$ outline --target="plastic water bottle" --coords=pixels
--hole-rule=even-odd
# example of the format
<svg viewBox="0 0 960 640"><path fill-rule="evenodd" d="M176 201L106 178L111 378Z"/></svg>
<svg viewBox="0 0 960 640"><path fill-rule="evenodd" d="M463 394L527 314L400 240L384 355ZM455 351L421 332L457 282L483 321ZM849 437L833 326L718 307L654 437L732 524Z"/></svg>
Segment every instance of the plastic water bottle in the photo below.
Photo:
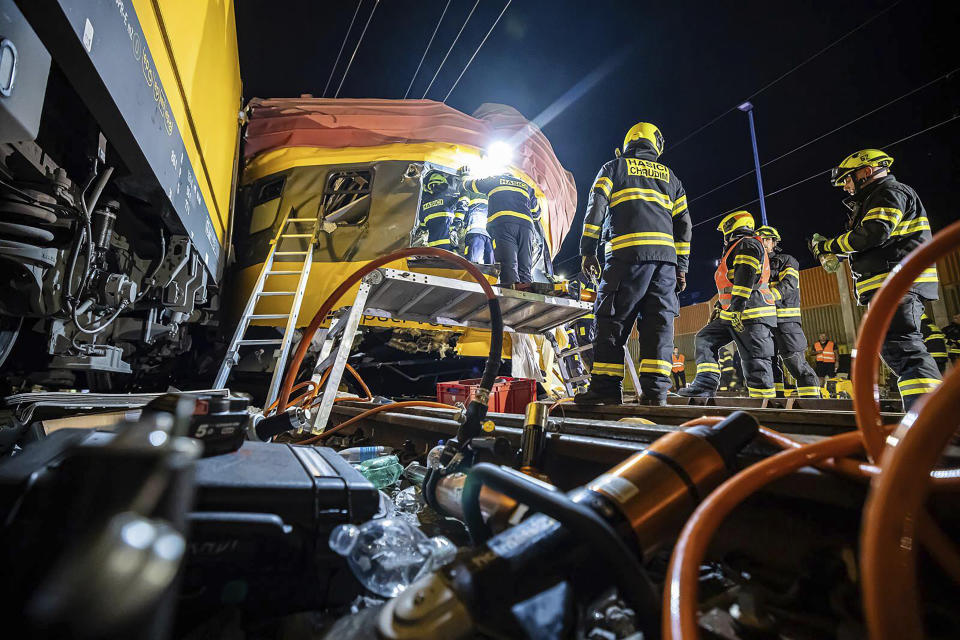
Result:
<svg viewBox="0 0 960 640"><path fill-rule="evenodd" d="M400 464L397 455L388 455L369 459L354 466L365 477L378 489L382 489L395 484L403 472L403 468Z"/></svg>
<svg viewBox="0 0 960 640"><path fill-rule="evenodd" d="M440 467L440 458L444 448L443 441L440 441L440 443L429 451L427 457L427 468L436 468Z"/></svg>
<svg viewBox="0 0 960 640"><path fill-rule="evenodd" d="M392 447L382 446L367 446L363 447L355 447L344 449L338 452L340 456L350 463L359 463L374 458L390 454L392 450Z"/></svg>
<svg viewBox="0 0 960 640"><path fill-rule="evenodd" d="M453 560L457 549L447 538L440 536L429 538L415 526L401 519L389 518L369 521L358 527L350 524L337 526L331 533L329 543L331 550L346 558L351 571L366 589L383 597L394 597L424 574L431 572Z"/></svg>

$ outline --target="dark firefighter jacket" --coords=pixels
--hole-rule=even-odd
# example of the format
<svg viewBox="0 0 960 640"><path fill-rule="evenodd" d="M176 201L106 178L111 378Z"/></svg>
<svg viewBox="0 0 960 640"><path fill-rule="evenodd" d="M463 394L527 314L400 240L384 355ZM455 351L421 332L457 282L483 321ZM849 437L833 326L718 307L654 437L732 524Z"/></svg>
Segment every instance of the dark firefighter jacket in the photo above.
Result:
<svg viewBox="0 0 960 640"><path fill-rule="evenodd" d="M487 226L498 221L530 224L533 229L534 222L539 222L540 215L539 202L533 188L524 181L509 174L504 174L481 179L468 179L464 181L464 192L474 195L486 194L488 201L488 208Z"/></svg>
<svg viewBox="0 0 960 640"><path fill-rule="evenodd" d="M927 350L931 357L938 361L946 360L948 357L947 338L944 332L924 313L921 317L921 329L923 340Z"/></svg>
<svg viewBox="0 0 960 640"><path fill-rule="evenodd" d="M580 246L581 255L595 255L602 231L608 226L610 235L607 254L629 262L660 261L676 264L679 272L686 272L688 268L692 227L685 192L679 179L669 168L656 162L657 156L650 142L642 140L621 157L605 163L597 176L589 193Z"/></svg>
<svg viewBox="0 0 960 640"><path fill-rule="evenodd" d="M424 192L421 198L421 204L418 219L418 231L425 230L445 222L448 230L451 227L455 228L462 224L464 213L462 207L458 206L459 196L456 191L448 190L447 192L435 195ZM438 243L443 242L437 239Z"/></svg>
<svg viewBox="0 0 960 640"><path fill-rule="evenodd" d="M472 195L461 198L460 205L465 211L465 219L464 234L479 234L490 237L486 228L488 216L488 198L484 195L470 194Z"/></svg>
<svg viewBox="0 0 960 640"><path fill-rule="evenodd" d="M788 254L776 253L770 257L770 289L776 302L776 312L778 324L801 321L799 270L799 264L796 258Z"/></svg>
<svg viewBox="0 0 960 640"><path fill-rule="evenodd" d="M777 323L777 317L775 301L768 285L769 271L769 260L759 238L742 233L733 237L725 249L725 253L717 270L716 279L723 309L720 315L721 319L728 319L731 312L742 312L741 320L745 323L759 323L774 327ZM721 273L730 282L729 303L726 303L722 283Z"/></svg>
<svg viewBox="0 0 960 640"><path fill-rule="evenodd" d="M849 231L819 244L818 250L828 253L849 254L857 293L860 304L866 304L883 284L893 268L914 249L933 237L924 207L915 191L909 186L899 182L891 174L863 187L855 196L845 200L852 212ZM911 290L926 300L938 299L936 266L930 266L916 279Z"/></svg>

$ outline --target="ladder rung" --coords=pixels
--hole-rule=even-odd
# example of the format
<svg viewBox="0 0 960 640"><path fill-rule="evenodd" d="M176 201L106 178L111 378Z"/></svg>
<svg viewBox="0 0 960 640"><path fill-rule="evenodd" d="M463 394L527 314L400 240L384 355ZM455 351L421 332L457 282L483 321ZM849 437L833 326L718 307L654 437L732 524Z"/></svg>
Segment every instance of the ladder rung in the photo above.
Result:
<svg viewBox="0 0 960 640"><path fill-rule="evenodd" d="M311 252L308 251L276 251L273 255L305 255Z"/></svg>
<svg viewBox="0 0 960 640"><path fill-rule="evenodd" d="M284 238L309 238L313 237L313 234L283 234L279 237Z"/></svg>
<svg viewBox="0 0 960 640"><path fill-rule="evenodd" d="M588 344L575 348L566 350L561 352L560 355L562 357L566 357L572 355L581 353L588 350L592 350L592 344Z"/></svg>
<svg viewBox="0 0 960 640"><path fill-rule="evenodd" d="M248 340L241 340L236 343L238 345L268 345L281 344L283 339L250 339Z"/></svg>
<svg viewBox="0 0 960 640"><path fill-rule="evenodd" d="M260 296L283 296L294 295L297 293L294 291L265 291L258 294Z"/></svg>
<svg viewBox="0 0 960 640"><path fill-rule="evenodd" d="M255 314L248 317L252 320L263 319L279 319L286 318L290 317L290 314Z"/></svg>
<svg viewBox="0 0 960 640"><path fill-rule="evenodd" d="M579 376L567 379L566 382L570 383L577 382L590 379L590 375L583 375Z"/></svg>
<svg viewBox="0 0 960 640"><path fill-rule="evenodd" d="M302 271L292 270L282 270L278 271L268 271L266 275L299 275Z"/></svg>

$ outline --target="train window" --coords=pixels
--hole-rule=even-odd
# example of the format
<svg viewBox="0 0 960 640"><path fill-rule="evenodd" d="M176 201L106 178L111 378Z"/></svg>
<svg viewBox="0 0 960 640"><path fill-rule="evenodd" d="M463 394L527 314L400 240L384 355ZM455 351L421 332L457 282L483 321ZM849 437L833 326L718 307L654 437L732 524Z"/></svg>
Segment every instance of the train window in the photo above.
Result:
<svg viewBox="0 0 960 640"><path fill-rule="evenodd" d="M271 228L277 218L285 181L285 175L262 183L258 186L254 197L249 230L250 235Z"/></svg>
<svg viewBox="0 0 960 640"><path fill-rule="evenodd" d="M320 206L320 216L323 221L336 224L340 226L354 226L364 224L369 216L370 208L372 174L370 170L331 171L327 179Z"/></svg>

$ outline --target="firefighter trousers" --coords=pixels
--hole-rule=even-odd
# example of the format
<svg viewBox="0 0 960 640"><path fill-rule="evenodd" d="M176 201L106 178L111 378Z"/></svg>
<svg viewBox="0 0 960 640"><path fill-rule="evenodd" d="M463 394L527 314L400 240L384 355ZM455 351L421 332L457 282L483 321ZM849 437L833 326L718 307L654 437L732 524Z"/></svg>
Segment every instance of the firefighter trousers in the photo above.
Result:
<svg viewBox="0 0 960 640"><path fill-rule="evenodd" d="M465 238L465 257L471 262L478 264L491 264L495 261L491 238L481 233L468 233Z"/></svg>
<svg viewBox="0 0 960 640"><path fill-rule="evenodd" d="M450 235L451 227L451 219L442 217L431 220L426 223L426 227L428 232L428 246L451 250L455 250L451 243Z"/></svg>
<svg viewBox="0 0 960 640"><path fill-rule="evenodd" d="M799 397L820 398L819 378L804 357L807 342L799 322L786 322L773 329L775 354L772 360L772 371L776 390L781 393L784 388L783 366L796 381L797 393Z"/></svg>
<svg viewBox="0 0 960 640"><path fill-rule="evenodd" d="M765 324L757 323L745 324L743 332L735 332L726 322L716 319L711 321L697 333L696 341L697 374L691 388L716 392L720 381L720 369L718 361L718 350L732 340L736 343L741 360L744 376L750 397L758 397L762 398L775 397L775 392L771 360L774 353L774 346L771 328Z"/></svg>
<svg viewBox="0 0 960 640"><path fill-rule="evenodd" d="M898 386L904 406L904 410L908 411L913 403L940 384L941 375L935 362L928 352L922 338L920 319L923 309L923 303L915 293L910 292L903 299L895 312L881 349L881 357L898 377Z"/></svg>
<svg viewBox="0 0 960 640"><path fill-rule="evenodd" d="M501 271L499 280L500 284L511 285L518 282L523 283L532 283L532 262L533 242L535 234L531 223L499 221L487 225L487 230L491 237L495 261L500 264Z"/></svg>
<svg viewBox="0 0 960 640"><path fill-rule="evenodd" d="M640 362L638 368L638 376L642 393L650 399L665 399L671 383L674 320L680 310L676 290L676 265L665 262L627 262L612 256L607 259L598 289L596 307L596 334L591 385L601 376L622 378L624 374L624 348L635 321L639 335Z"/></svg>

